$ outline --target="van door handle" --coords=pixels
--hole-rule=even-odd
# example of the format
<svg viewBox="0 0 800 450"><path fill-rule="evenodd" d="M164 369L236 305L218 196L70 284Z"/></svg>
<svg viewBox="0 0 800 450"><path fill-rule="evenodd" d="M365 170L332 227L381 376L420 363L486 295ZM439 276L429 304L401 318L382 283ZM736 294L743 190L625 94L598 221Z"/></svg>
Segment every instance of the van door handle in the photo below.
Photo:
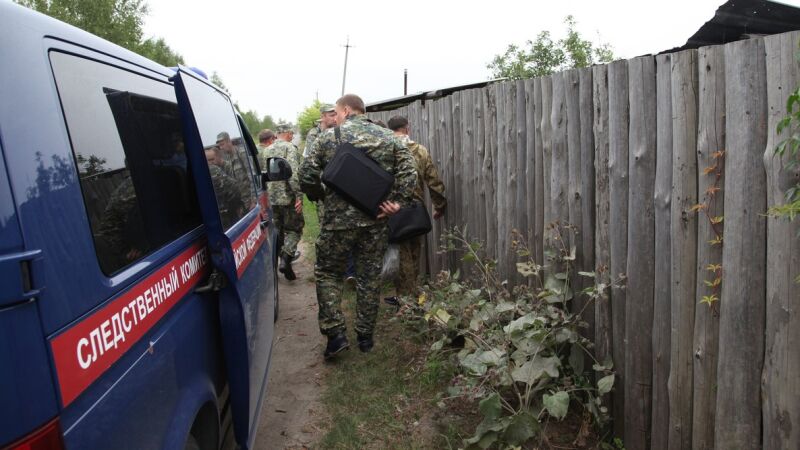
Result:
<svg viewBox="0 0 800 450"><path fill-rule="evenodd" d="M195 288L194 293L216 292L220 290L225 287L226 283L225 278L217 269L214 269L208 279L206 284Z"/></svg>

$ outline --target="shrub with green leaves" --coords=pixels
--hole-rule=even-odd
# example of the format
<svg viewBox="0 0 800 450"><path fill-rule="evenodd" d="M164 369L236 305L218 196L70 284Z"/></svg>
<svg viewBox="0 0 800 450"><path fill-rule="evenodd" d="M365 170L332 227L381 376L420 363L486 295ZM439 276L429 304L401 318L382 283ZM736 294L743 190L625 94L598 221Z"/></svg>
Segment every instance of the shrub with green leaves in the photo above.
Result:
<svg viewBox="0 0 800 450"><path fill-rule="evenodd" d="M472 266L472 276L462 278L459 273L442 272L416 299L404 297L399 313L408 323L426 327L432 338L431 354L438 358L447 355L458 370L447 394L449 398L461 397L478 402L483 419L472 437L464 441L466 448L514 448L541 436L543 423L550 420L561 421L571 412L600 428L608 421L608 410L603 404L603 395L611 391L615 378L611 360L600 362L593 358L591 341L580 333L588 326L581 318L582 311L570 311L574 295L582 295L594 300L604 297L611 286L599 283L573 295L570 285L576 250L568 244L565 231L574 227L555 224L548 228L547 262L544 266L537 264L518 234L514 239L520 259L516 269L529 283L511 288L497 276L495 262L483 257L480 243L470 242L465 231L456 229L445 234L445 250L457 253ZM579 272L580 276L595 278L595 273Z"/></svg>

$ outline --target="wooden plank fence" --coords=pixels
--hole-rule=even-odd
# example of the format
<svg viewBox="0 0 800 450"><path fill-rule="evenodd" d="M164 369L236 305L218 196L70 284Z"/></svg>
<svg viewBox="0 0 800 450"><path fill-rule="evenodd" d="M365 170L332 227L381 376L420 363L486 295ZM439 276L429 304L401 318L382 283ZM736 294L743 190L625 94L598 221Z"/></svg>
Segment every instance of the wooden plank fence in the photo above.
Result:
<svg viewBox="0 0 800 450"><path fill-rule="evenodd" d="M776 125L785 113L786 96L800 83L800 68L795 57L800 31L668 54L649 56L527 80L501 82L435 99L415 102L396 110L370 113L370 117L386 121L395 114L409 117L412 138L428 147L444 181L450 207L427 238L423 269L430 274L444 269L469 271L468 265L438 251L441 234L453 226L467 227L470 236L483 242L488 256L497 260L500 273L512 284L524 281L516 272L511 232L517 229L528 241L536 261L544 263L546 226L556 220L578 228L567 237L576 249L577 269L597 272L601 282L626 274L627 288L617 290L585 312L598 361L611 357L618 377L610 399L615 433L629 449L799 449L800 445L800 287L800 223L765 217L766 208L784 201L783 192L800 180L800 168L787 168L788 160L774 156L773 148L790 133L777 134ZM716 278L718 265L722 266L722 289L707 285ZM719 297L711 306L699 300L712 295ZM572 280L578 290L587 280Z"/></svg>

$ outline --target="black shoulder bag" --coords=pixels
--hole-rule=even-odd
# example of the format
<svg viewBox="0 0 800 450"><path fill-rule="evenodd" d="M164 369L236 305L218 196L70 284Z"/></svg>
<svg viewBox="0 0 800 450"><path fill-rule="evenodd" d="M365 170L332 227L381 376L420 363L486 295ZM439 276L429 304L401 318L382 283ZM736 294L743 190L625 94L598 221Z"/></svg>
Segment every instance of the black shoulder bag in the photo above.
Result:
<svg viewBox="0 0 800 450"><path fill-rule="evenodd" d="M385 170L362 150L347 142L341 143L341 130L337 126L334 130L338 144L335 155L326 166L321 177L326 186L341 196L351 204L371 217L375 218L379 213L379 205L387 198L394 184L394 176Z"/></svg>
<svg viewBox="0 0 800 450"><path fill-rule="evenodd" d="M424 235L432 230L432 223L428 212L425 206L421 202L415 201L411 206L403 208L398 212L389 218L389 243L397 243L405 241L415 237Z"/></svg>

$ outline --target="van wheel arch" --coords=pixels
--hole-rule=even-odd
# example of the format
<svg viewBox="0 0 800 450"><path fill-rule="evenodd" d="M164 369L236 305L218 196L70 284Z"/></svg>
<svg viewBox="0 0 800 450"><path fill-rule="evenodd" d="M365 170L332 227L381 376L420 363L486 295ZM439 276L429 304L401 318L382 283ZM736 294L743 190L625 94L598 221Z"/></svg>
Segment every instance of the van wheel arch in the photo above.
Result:
<svg viewBox="0 0 800 450"><path fill-rule="evenodd" d="M207 402L199 410L193 422L184 447L185 450L217 450L220 445L220 428L219 419L216 407L213 403Z"/></svg>

